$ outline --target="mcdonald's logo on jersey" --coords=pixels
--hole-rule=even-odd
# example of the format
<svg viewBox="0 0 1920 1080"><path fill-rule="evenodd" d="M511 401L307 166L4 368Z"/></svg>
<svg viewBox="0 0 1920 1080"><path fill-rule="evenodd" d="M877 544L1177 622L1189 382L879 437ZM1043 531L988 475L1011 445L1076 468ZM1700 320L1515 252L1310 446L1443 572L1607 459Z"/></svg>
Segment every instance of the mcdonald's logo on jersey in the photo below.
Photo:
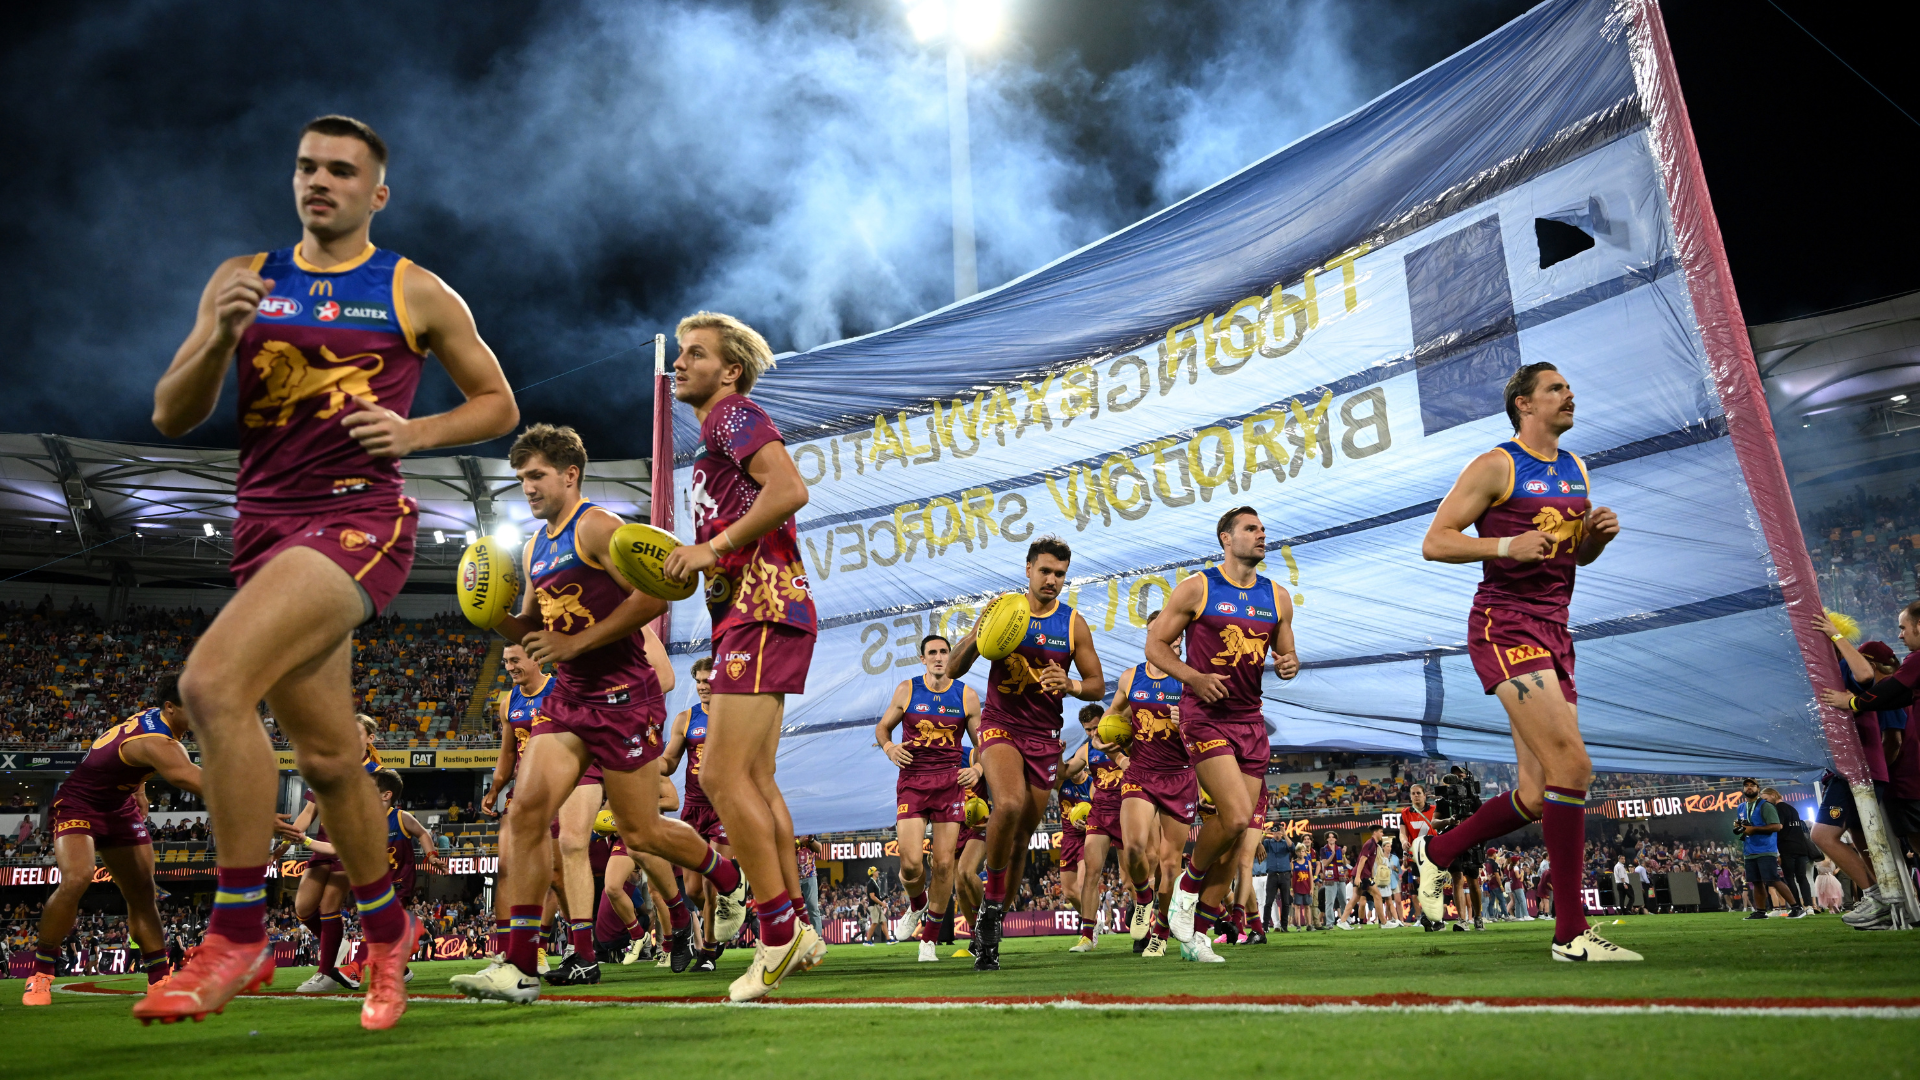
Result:
<svg viewBox="0 0 1920 1080"><path fill-rule="evenodd" d="M318 279L310 283L309 290L309 296L326 296L331 297L333 293L333 282L328 279Z"/></svg>

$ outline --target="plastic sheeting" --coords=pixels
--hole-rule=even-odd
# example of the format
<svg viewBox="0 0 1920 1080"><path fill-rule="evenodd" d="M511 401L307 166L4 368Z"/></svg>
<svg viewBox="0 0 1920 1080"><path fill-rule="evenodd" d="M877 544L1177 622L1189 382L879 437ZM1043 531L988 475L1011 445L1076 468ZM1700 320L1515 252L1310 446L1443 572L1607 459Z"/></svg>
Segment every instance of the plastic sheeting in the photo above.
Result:
<svg viewBox="0 0 1920 1080"><path fill-rule="evenodd" d="M798 529L823 628L805 696L789 697L779 777L802 831L889 823L894 769L871 744L871 728L899 681L919 673L917 642L927 632L965 633L985 598L1019 586L1027 539L1055 532L1074 548L1069 599L1091 625L1109 682L1142 658L1145 614L1218 553L1214 520L1237 503L1259 508L1271 543L1266 572L1294 593L1302 676L1264 690L1275 747L1381 750L1461 759L1513 760L1502 709L1481 690L1464 650L1465 619L1479 567L1424 563L1419 541L1438 502L1469 458L1510 437L1500 388L1520 363L1554 361L1577 392L1578 424L1562 441L1588 462L1596 502L1616 509L1624 530L1602 559L1581 571L1573 607L1582 726L1597 769L1804 775L1828 760L1807 674L1825 642L1798 640L1788 611L1817 603L1655 9L1650 3L1567 0L1545 4L1360 110L1181 203L1007 285L883 332L785 357L754 393L781 426L812 495ZM697 600L676 607L671 626L680 664L707 651L708 618ZM677 487L684 502L699 426L676 409ZM984 691L984 663L967 680Z"/></svg>

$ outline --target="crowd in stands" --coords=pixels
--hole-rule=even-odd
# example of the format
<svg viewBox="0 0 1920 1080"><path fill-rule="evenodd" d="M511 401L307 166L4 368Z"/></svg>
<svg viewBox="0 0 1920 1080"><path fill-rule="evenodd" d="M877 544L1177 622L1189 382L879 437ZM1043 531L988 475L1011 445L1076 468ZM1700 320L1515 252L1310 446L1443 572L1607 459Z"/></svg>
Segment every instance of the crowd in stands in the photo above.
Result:
<svg viewBox="0 0 1920 1080"><path fill-rule="evenodd" d="M1859 489L1850 497L1804 515L1802 530L1818 576L1822 600L1828 609L1852 616L1861 626L1865 639L1895 642L1897 610L1920 593L1920 483L1914 483L1902 497L1871 496Z"/></svg>

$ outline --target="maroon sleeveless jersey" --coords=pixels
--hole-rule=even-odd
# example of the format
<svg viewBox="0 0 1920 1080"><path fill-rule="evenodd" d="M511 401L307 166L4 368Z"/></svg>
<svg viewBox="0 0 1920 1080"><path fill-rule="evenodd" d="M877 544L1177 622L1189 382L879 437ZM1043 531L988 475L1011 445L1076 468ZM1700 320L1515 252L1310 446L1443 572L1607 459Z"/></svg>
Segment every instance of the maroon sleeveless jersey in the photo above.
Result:
<svg viewBox="0 0 1920 1080"><path fill-rule="evenodd" d="M545 629L574 635L608 617L627 597L607 571L590 563L576 545L576 528L583 514L595 504L582 500L557 527L542 528L534 537L529 570L539 614ZM551 693L562 700L585 706L628 706L662 698L658 677L646 660L642 632L637 632L555 665Z"/></svg>
<svg viewBox="0 0 1920 1080"><path fill-rule="evenodd" d="M796 527L791 517L766 535L721 554L710 573L706 595L714 641L735 624L761 622L789 625L810 634L817 633L816 611L798 547ZM747 471L749 459L764 446L784 440L761 406L736 393L724 399L710 411L701 426L702 450L693 467L689 496L697 543L708 543L752 508L761 489Z"/></svg>
<svg viewBox="0 0 1920 1080"><path fill-rule="evenodd" d="M1553 541L1547 559L1527 565L1510 559L1484 559L1483 580L1475 594L1474 607L1517 611L1565 626L1577 568L1576 557L1590 507L1588 478L1581 459L1565 449L1550 457L1539 455L1515 439L1496 447L1509 461L1507 492L1484 512L1474 526L1480 538L1511 537L1538 530Z"/></svg>
<svg viewBox="0 0 1920 1080"><path fill-rule="evenodd" d="M151 767L126 763L120 751L132 741L151 738L179 739L166 722L159 708L149 708L110 728L94 740L87 754L57 790L54 803L67 802L100 810L116 809L126 804L154 771Z"/></svg>
<svg viewBox="0 0 1920 1080"><path fill-rule="evenodd" d="M700 778L704 755L704 746L707 734L708 718L705 706L696 701L689 710L688 726L684 736L686 749L685 794L683 802L689 804L709 805Z"/></svg>
<svg viewBox="0 0 1920 1080"><path fill-rule="evenodd" d="M928 687L926 675L911 679L910 700L902 720L901 744L911 752L913 760L902 772L917 774L949 771L962 766L965 755L959 739L967 732L963 684L951 681L945 691L935 692Z"/></svg>
<svg viewBox="0 0 1920 1080"><path fill-rule="evenodd" d="M1012 654L991 664L987 699L983 704L983 730L988 722L1019 732L1057 737L1062 727L1064 694L1045 691L1040 684L1040 673L1050 664L1057 664L1065 671L1071 663L1075 644L1073 640L1074 609L1058 599L1046 614L1029 616L1027 632Z"/></svg>
<svg viewBox="0 0 1920 1080"><path fill-rule="evenodd" d="M1135 732L1129 755L1129 767L1160 771L1176 771L1190 768L1192 763L1183 741L1179 727L1179 705L1185 689L1178 680L1170 676L1159 679L1152 679L1143 663L1134 668L1125 706Z"/></svg>
<svg viewBox="0 0 1920 1080"><path fill-rule="evenodd" d="M1280 620L1278 592L1271 580L1257 574L1245 589L1227 580L1217 566L1205 570L1206 598L1201 613L1188 624L1185 640L1185 660L1195 671L1223 675L1227 681L1225 697L1206 705L1189 689L1184 692L1180 704L1182 720L1193 717L1223 720L1259 720L1262 713L1261 685Z"/></svg>
<svg viewBox="0 0 1920 1080"><path fill-rule="evenodd" d="M340 421L356 408L355 395L407 416L422 372L423 356L406 313L402 283L409 260L369 244L362 256L323 271L305 262L294 247L256 255L250 268L275 284L253 323L242 333L237 351L240 454L236 490L241 515L300 515L391 506L404 494L398 459L367 455Z"/></svg>

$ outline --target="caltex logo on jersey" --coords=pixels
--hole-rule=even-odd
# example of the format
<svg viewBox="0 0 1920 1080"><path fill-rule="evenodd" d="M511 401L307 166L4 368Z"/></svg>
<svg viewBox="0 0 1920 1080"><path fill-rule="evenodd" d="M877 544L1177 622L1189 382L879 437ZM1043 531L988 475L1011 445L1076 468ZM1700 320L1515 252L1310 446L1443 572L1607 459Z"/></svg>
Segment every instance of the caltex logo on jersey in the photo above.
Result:
<svg viewBox="0 0 1920 1080"><path fill-rule="evenodd" d="M1559 484L1560 493L1567 494L1571 492L1572 487L1568 481L1560 479Z"/></svg>
<svg viewBox="0 0 1920 1080"><path fill-rule="evenodd" d="M297 316L302 310L301 304L291 297L270 296L261 301L258 307L258 315L263 318L272 319L283 319Z"/></svg>
<svg viewBox="0 0 1920 1080"><path fill-rule="evenodd" d="M1547 493L1549 488L1546 482L1541 480L1530 480L1524 485L1525 489L1528 493L1537 495Z"/></svg>
<svg viewBox="0 0 1920 1080"><path fill-rule="evenodd" d="M339 304L331 300L327 300L315 308L315 318L324 322L331 322L338 318L341 310Z"/></svg>

